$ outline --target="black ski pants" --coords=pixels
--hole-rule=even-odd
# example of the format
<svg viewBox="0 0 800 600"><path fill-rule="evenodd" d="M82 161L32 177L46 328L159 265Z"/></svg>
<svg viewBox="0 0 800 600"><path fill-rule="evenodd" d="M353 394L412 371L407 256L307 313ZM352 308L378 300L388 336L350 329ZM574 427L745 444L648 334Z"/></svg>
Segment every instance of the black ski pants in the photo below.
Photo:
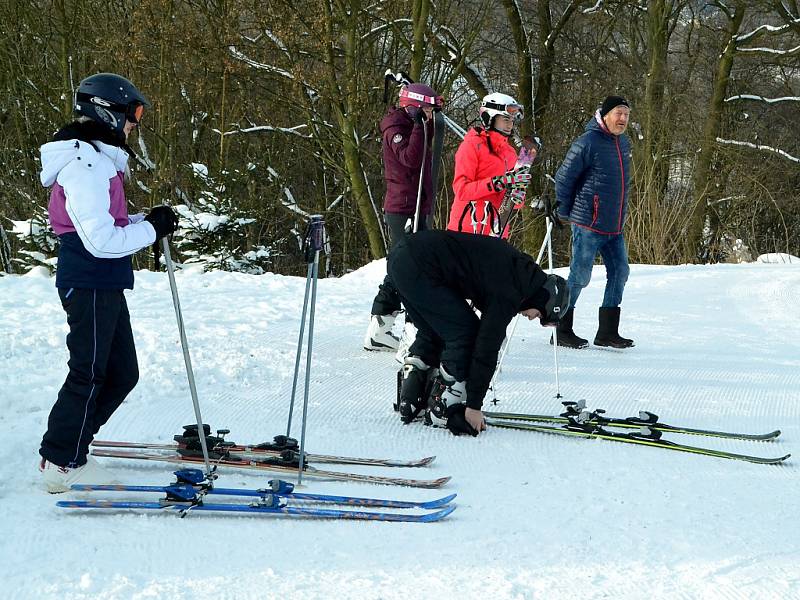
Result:
<svg viewBox="0 0 800 600"><path fill-rule="evenodd" d="M437 366L441 363L445 370L458 381L466 380L479 327L480 320L464 298L455 290L430 277L427 273L421 271L405 244L399 244L388 257L388 272L394 283L407 311L418 330L416 338L408 353L420 357L428 366Z"/></svg>
<svg viewBox="0 0 800 600"><path fill-rule="evenodd" d="M401 308L401 300L393 283L388 273L380 285L379 290L374 299L371 312L372 315L386 316L398 312ZM413 226L414 215L384 214L384 220L387 226L389 238L389 256L396 245L407 236L405 227L410 217ZM427 217L421 214L418 227L420 231L428 228Z"/></svg>
<svg viewBox="0 0 800 600"><path fill-rule="evenodd" d="M69 372L48 418L48 427L41 444L40 453L43 458L59 466L75 467L85 464L90 442L138 382L138 365L127 305L123 290L58 289L69 327L67 338Z"/></svg>

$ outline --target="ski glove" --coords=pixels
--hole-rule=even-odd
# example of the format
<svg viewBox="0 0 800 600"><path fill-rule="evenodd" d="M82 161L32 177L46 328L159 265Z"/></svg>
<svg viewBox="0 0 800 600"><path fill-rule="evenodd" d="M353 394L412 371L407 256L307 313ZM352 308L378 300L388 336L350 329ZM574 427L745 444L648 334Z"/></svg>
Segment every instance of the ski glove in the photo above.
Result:
<svg viewBox="0 0 800 600"><path fill-rule="evenodd" d="M175 232L178 227L178 218L174 211L169 206L161 205L153 208L145 218L153 227L156 233L156 242L161 239Z"/></svg>
<svg viewBox="0 0 800 600"><path fill-rule="evenodd" d="M532 177L529 171L529 165L525 165L516 169L507 172L503 175L492 177L492 189L497 192L503 191L507 189L525 189L530 182Z"/></svg>
<svg viewBox="0 0 800 600"><path fill-rule="evenodd" d="M447 428L452 434L457 436L466 434L475 437L478 433L469 423L465 417L466 404L459 403L448 407L446 412L447 420Z"/></svg>

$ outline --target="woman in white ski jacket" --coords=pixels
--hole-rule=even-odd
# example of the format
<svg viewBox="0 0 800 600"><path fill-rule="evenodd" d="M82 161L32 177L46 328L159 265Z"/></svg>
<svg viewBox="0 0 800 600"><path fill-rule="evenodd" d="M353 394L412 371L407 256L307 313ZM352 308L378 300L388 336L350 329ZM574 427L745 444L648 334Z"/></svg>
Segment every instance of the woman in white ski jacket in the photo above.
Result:
<svg viewBox="0 0 800 600"><path fill-rule="evenodd" d="M128 160L132 152L126 144L127 135L137 126L148 101L130 81L116 74L99 73L82 81L75 96L75 110L81 117L55 134L54 140L41 146L42 168L40 178L43 185L51 188L48 211L51 225L60 241L56 277L56 285L68 323L69 372L50 414L40 450L40 466L47 490L52 493L66 491L74 483L110 483L114 478L88 455L89 445L101 426L107 421L138 381L138 366L124 290L134 288L131 255L175 231L178 222L175 214L166 206L156 207L147 215L128 215L123 183Z"/></svg>

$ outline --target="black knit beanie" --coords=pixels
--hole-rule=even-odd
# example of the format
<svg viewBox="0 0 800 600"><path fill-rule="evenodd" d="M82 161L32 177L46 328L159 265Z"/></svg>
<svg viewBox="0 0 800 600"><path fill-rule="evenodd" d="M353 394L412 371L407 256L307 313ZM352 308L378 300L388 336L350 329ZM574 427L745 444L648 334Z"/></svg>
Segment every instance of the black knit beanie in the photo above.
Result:
<svg viewBox="0 0 800 600"><path fill-rule="evenodd" d="M616 107L619 106L624 106L630 108L630 105L626 99L620 96L607 96L604 100L600 108L600 116L603 117Z"/></svg>

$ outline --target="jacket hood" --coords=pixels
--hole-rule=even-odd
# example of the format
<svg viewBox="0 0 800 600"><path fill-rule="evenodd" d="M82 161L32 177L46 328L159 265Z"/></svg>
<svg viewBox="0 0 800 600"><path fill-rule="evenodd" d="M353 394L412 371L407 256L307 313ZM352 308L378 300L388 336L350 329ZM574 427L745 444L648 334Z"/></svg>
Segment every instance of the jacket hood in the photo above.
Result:
<svg viewBox="0 0 800 600"><path fill-rule="evenodd" d="M587 123L585 127L585 132L596 131L600 133L604 134L608 136L614 137L612 133L608 129L602 119L599 109L598 109L593 116Z"/></svg>
<svg viewBox="0 0 800 600"><path fill-rule="evenodd" d="M116 172L125 172L129 156L127 152L121 148L98 141L90 143L75 139L49 142L40 147L42 168L40 174L40 181L44 187L50 187L55 183L61 170L78 157L89 162L93 159L96 159L99 152L112 162Z"/></svg>

